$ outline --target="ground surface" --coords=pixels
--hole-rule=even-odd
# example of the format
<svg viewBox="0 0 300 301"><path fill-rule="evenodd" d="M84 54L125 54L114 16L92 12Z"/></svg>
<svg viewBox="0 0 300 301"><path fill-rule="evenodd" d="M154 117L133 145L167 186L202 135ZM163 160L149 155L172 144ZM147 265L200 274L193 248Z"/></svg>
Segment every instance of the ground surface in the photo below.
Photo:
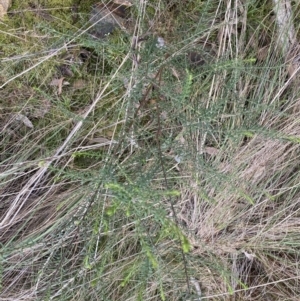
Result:
<svg viewBox="0 0 300 301"><path fill-rule="evenodd" d="M1 300L267 300L299 300L300 291L298 266L300 249L299 152L300 135L299 114L298 36L299 6L291 1L199 1L132 1L133 5L124 7L113 20L118 24L110 35L105 35L100 18L93 19L96 1L21 1L15 0L0 24L0 105L1 121L0 168L1 172L0 233L0 252Z"/></svg>

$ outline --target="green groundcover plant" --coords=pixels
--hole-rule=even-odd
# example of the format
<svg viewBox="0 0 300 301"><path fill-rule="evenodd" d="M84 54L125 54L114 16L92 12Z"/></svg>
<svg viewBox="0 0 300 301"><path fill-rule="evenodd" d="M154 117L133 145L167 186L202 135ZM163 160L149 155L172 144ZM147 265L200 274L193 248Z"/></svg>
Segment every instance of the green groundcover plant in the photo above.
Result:
<svg viewBox="0 0 300 301"><path fill-rule="evenodd" d="M126 1L102 1L109 14L116 14L115 8L121 3L124 15L107 28L112 32L97 34L107 16L94 18L91 12L97 1L15 1L0 23L0 100L1 120L0 169L0 300L181 300L298 300L300 294L298 264L300 247L299 198L299 82L297 56L299 5L295 2L287 3L284 16L280 1L187 0L183 1ZM286 16L290 17L285 24L279 21Z"/></svg>

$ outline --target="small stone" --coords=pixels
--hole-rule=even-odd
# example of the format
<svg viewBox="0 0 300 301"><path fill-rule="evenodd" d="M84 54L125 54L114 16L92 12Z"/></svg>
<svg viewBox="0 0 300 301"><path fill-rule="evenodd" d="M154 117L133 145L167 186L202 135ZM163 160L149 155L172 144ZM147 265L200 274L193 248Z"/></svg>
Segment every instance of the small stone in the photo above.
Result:
<svg viewBox="0 0 300 301"><path fill-rule="evenodd" d="M157 42L156 47L161 49L162 48L165 46L165 41L162 37L158 37L157 40Z"/></svg>
<svg viewBox="0 0 300 301"><path fill-rule="evenodd" d="M122 28L125 21L124 17L126 16L125 7L119 7L111 6L100 4L95 4L92 9L90 21L91 23L95 24L91 31L96 37L103 38L113 32L117 27Z"/></svg>

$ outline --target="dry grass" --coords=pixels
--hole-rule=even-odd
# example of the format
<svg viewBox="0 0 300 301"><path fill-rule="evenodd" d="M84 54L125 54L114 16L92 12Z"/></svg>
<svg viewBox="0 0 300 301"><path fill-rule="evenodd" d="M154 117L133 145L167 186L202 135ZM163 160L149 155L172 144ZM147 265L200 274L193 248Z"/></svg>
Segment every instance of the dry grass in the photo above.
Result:
<svg viewBox="0 0 300 301"><path fill-rule="evenodd" d="M56 2L29 9L19 17L15 12L26 8L26 4L16 1L9 19L2 24L0 40L5 58L1 60L1 169L0 242L1 300L286 300L298 300L300 289L298 282L299 230L299 106L297 48L292 42L287 50L281 45L282 27L278 26L278 15L272 13L273 2L237 1L171 1L136 1L131 13L135 22L128 32L117 31L108 38L97 41L87 30L91 2L76 6L71 0L62 11ZM299 17L299 6L293 5L291 9L295 26ZM158 36L163 37L166 45L162 49L156 46ZM131 35L147 37L141 44ZM296 26L291 32L298 33ZM39 25L33 22L38 17Z"/></svg>

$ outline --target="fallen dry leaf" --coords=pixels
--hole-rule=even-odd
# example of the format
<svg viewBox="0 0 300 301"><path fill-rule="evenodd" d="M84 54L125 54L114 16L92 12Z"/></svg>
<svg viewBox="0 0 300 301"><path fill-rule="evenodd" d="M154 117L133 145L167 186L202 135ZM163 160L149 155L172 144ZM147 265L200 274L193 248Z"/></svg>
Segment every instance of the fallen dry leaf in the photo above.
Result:
<svg viewBox="0 0 300 301"><path fill-rule="evenodd" d="M63 80L64 82L64 77L59 78L61 79L53 79L50 83L49 85L51 86L55 86L58 87L58 94L59 96L62 92L62 89L63 85L67 85L70 83L66 82L64 84Z"/></svg>
<svg viewBox="0 0 300 301"><path fill-rule="evenodd" d="M214 156L218 154L219 152L219 150L217 148L213 147L205 147L204 150L204 152L212 156Z"/></svg>
<svg viewBox="0 0 300 301"><path fill-rule="evenodd" d="M0 19L2 19L7 12L8 8L11 6L11 0L0 0Z"/></svg>
<svg viewBox="0 0 300 301"><path fill-rule="evenodd" d="M19 113L20 114L16 114L15 116L15 120L22 122L24 125L30 128L33 128L34 127L31 121L24 115Z"/></svg>
<svg viewBox="0 0 300 301"><path fill-rule="evenodd" d="M253 261L253 259L257 256L255 254L251 254L246 252L247 251L242 251L246 257L248 259L252 261Z"/></svg>
<svg viewBox="0 0 300 301"><path fill-rule="evenodd" d="M201 299L202 294L200 286L199 281L198 282L195 278L191 277L190 282L190 283L194 285L196 291L199 298L198 299L198 300L202 300Z"/></svg>
<svg viewBox="0 0 300 301"><path fill-rule="evenodd" d="M173 67L171 67L171 71L173 76L178 80L180 80L180 76L178 71Z"/></svg>

